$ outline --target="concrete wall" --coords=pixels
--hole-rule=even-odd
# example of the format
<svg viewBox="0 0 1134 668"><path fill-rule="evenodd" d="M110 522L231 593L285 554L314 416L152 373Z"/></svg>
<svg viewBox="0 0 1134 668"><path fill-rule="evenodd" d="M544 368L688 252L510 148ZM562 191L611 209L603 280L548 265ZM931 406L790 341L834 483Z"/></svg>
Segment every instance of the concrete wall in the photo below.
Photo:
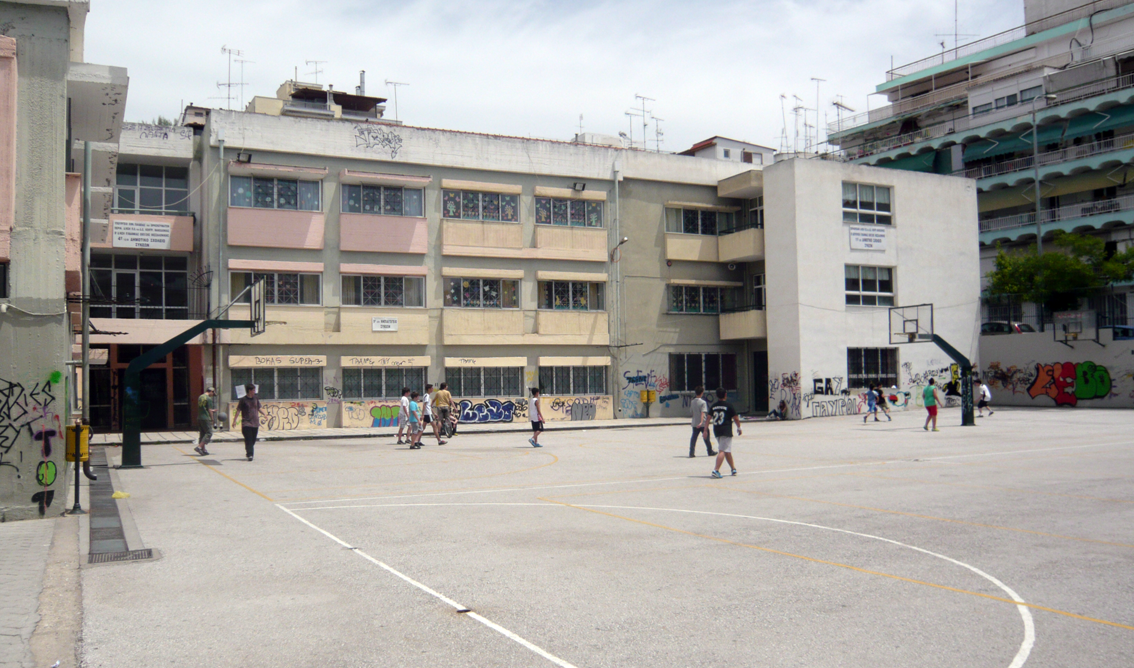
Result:
<svg viewBox="0 0 1134 668"><path fill-rule="evenodd" d="M16 41L16 133L14 209L11 233L10 309L0 316L0 521L59 512L66 499L63 429L68 419L68 391L65 361L70 358L69 328L65 300L65 262L66 250L64 154L66 133L66 78L68 66L70 25L66 7L31 6L0 2L0 22L8 38ZM0 90L0 99L11 92Z"/></svg>
<svg viewBox="0 0 1134 668"><path fill-rule="evenodd" d="M1113 341L1111 329L1098 330L1101 345L1087 341L1079 341L1066 345L1054 341L1052 332L980 337L980 353L982 376L993 395L993 407L1003 405L1037 407L1134 408L1134 340Z"/></svg>

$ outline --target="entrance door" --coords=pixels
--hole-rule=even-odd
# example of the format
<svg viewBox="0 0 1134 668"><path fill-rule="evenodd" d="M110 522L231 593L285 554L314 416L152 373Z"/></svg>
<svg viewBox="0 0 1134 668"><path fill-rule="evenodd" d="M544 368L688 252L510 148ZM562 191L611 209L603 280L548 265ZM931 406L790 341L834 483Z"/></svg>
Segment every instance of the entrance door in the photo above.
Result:
<svg viewBox="0 0 1134 668"><path fill-rule="evenodd" d="M753 413L767 413L769 409L769 395L768 356L767 351L754 351L753 356L753 409Z"/></svg>

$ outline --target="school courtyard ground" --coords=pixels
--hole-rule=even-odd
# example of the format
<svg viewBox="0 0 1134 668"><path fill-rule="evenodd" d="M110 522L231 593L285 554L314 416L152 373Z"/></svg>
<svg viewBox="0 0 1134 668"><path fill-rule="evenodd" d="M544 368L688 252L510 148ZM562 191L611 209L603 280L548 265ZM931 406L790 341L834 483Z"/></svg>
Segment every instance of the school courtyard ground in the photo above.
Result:
<svg viewBox="0 0 1134 668"><path fill-rule="evenodd" d="M921 411L895 413L893 422L863 423L859 417L747 423L733 445L739 474L715 481L702 444L689 460L687 425L546 432L535 450L521 433L470 433L416 451L393 445L393 438L262 442L253 463L244 460L242 444L217 443L210 458L195 457L187 444L145 445L143 469L112 471L108 481L130 497L117 501L129 550L152 549L152 559L87 565L95 536L87 518L76 524L81 562L81 662L91 668L141 666L825 666L1108 667L1134 664L1134 459L1128 410L1005 409L962 428L958 408L943 411L939 433L923 432Z"/></svg>

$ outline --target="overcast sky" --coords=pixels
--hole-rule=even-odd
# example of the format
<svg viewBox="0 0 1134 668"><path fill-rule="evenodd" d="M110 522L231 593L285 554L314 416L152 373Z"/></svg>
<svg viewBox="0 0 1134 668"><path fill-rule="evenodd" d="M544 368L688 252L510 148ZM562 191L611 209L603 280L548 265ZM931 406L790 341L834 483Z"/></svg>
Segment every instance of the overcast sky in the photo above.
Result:
<svg viewBox="0 0 1134 668"><path fill-rule="evenodd" d="M269 96L298 69L300 81L313 81L311 60L323 61L317 81L353 93L361 69L367 72L367 94L390 98L386 117L394 118L393 90L385 80L409 83L398 89L398 117L408 125L568 140L578 131L581 113L585 131L612 135L632 130L625 111L642 106L635 94L655 98L646 108L662 120L663 150L678 151L714 134L780 148L784 124L780 95L787 95L787 133L794 135L793 94L811 109L817 104L814 77L826 79L819 89L820 116L835 120L834 95L859 112L867 109L867 94L883 81L892 59L897 66L941 52L941 40L953 47L954 0L709 0L690 2L645 0L557 2L547 0L454 2L442 0L198 0L188 3L147 0L92 0L86 28L86 61L127 67L130 78L126 119L135 122L177 116L184 102L223 108L228 64L222 45L243 51L245 101L256 95ZM960 32L988 36L1023 23L1023 0L960 0ZM641 119L632 128L636 143L642 140ZM872 96L870 108L886 104L883 96ZM240 64L233 62L233 82L240 81ZM234 88L234 108L239 106L240 88ZM654 149L654 122L648 136Z"/></svg>

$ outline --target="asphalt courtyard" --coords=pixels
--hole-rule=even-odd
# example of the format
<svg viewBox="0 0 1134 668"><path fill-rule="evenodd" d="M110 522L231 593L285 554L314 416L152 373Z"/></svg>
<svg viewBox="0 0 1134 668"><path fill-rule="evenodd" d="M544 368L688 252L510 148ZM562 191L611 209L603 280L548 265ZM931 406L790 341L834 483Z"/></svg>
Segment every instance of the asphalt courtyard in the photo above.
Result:
<svg viewBox="0 0 1134 668"><path fill-rule="evenodd" d="M1129 411L1003 409L965 429L953 409L943 411L940 433L924 432L921 412L896 413L893 422L864 423L855 417L748 423L733 445L739 474L715 481L701 443L696 459L687 459L688 426L545 432L543 449L531 448L522 434L470 434L414 451L391 439L259 443L255 462L246 462L239 444L217 444L211 457L194 457L188 445L152 445L142 451L147 468L116 473L140 542L158 552L156 560L83 567L83 661L89 667L166 666L817 666L1111 667L1134 665L1134 459Z"/></svg>

